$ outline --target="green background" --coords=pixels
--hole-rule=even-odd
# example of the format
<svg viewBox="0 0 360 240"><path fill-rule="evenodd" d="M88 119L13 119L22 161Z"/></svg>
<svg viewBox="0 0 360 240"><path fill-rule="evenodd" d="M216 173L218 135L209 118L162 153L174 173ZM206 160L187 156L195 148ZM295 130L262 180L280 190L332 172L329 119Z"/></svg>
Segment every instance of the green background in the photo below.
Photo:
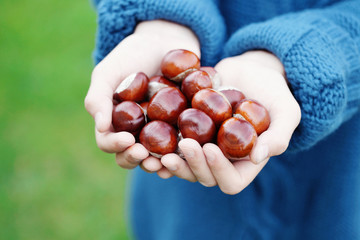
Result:
<svg viewBox="0 0 360 240"><path fill-rule="evenodd" d="M89 1L64 0L60 1L38 0L0 0L0 154L0 239L128 239L126 217L125 201L126 171L116 166L113 155L102 153L96 146L93 130L94 126L92 119L85 111L83 101L89 85L93 64L91 56L94 46L96 26L96 14Z"/></svg>

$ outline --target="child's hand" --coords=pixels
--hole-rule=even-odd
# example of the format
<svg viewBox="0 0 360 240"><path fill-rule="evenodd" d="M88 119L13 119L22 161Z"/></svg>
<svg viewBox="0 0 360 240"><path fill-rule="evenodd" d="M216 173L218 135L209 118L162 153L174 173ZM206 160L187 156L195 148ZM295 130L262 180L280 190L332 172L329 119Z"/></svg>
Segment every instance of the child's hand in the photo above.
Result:
<svg viewBox="0 0 360 240"><path fill-rule="evenodd" d="M225 59L218 64L216 68L220 75L224 85L233 86L241 90L247 98L257 100L268 109L271 119L270 128L259 136L255 145L249 156L244 159L249 161L237 161L231 162L224 156L219 148L214 144L206 144L202 147L195 141L191 139L185 139L180 142L179 146L185 156L187 161L183 160L174 154L165 155L161 160L171 173L181 178L191 181L197 181L206 186L213 186L218 185L223 192L229 194L236 194L243 190L257 175L267 162L271 156L275 156L282 153L286 150L293 132L299 123L301 116L300 108L290 91L285 78L284 68L279 60L273 55L264 51L251 51L239 56Z"/></svg>
<svg viewBox="0 0 360 240"><path fill-rule="evenodd" d="M169 51L173 49L187 49L194 52L200 57L200 49L198 40L192 31L185 27L177 24L164 21L157 20L140 23L133 34L126 38L105 58L93 70L90 88L85 99L85 106L87 110L93 117L95 121L96 141L99 148L105 152L112 153L116 153L116 161L122 168L131 169L137 166L141 163L141 167L146 171L153 172L157 171L164 178L172 176L162 165L159 159L150 156L145 147L138 143L135 143L135 139L129 132L122 132L116 133L112 131L111 119L113 106L112 101L113 92L122 80L131 74L140 71L146 73L149 77L159 73L159 67L163 56Z"/></svg>

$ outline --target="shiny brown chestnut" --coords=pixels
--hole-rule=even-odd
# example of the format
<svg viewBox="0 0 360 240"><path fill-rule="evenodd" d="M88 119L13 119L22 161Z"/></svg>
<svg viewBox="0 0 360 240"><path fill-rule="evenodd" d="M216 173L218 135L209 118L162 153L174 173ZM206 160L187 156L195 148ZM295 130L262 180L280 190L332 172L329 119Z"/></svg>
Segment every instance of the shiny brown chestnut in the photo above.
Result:
<svg viewBox="0 0 360 240"><path fill-rule="evenodd" d="M200 67L200 70L207 72L210 77L210 78L212 82L212 88L216 90L221 86L221 80L219 74L213 67L205 66L204 67Z"/></svg>
<svg viewBox="0 0 360 240"><path fill-rule="evenodd" d="M212 88L212 83L210 78L208 74L204 71L202 71L198 70L191 73L186 76L182 82L181 86L181 90L188 100L191 101L193 97L199 90L207 88Z"/></svg>
<svg viewBox="0 0 360 240"><path fill-rule="evenodd" d="M177 122L178 117L182 111L186 109L187 105L187 101L185 97L181 92L181 91L174 87L167 87L160 90L151 98L147 111L147 116L152 120L160 120L166 122L170 124L175 125Z"/></svg>
<svg viewBox="0 0 360 240"><path fill-rule="evenodd" d="M229 101L234 111L235 106L242 100L245 99L245 95L239 90L235 88L231 87L221 87L221 88L217 90L219 91L226 96L225 97L229 100Z"/></svg>
<svg viewBox="0 0 360 240"><path fill-rule="evenodd" d="M191 138L197 141L201 145L213 141L216 131L215 124L209 116L203 112L197 109L191 108L185 110L179 115L178 122L178 127L183 138Z"/></svg>
<svg viewBox="0 0 360 240"><path fill-rule="evenodd" d="M148 84L149 80L147 76L143 73L142 72L138 72L130 75L121 82L115 91L113 97L116 101L120 102L125 101L131 101L140 102L144 100L147 94L148 90Z"/></svg>
<svg viewBox="0 0 360 240"><path fill-rule="evenodd" d="M145 114L146 116L147 114L147 110L149 103L150 102L143 102L139 105L142 107Z"/></svg>
<svg viewBox="0 0 360 240"><path fill-rule="evenodd" d="M148 88L148 97L149 99L161 89L165 87L174 87L178 88L178 87L174 82L169 80L162 76L158 75L156 76L152 76L154 77L150 78Z"/></svg>
<svg viewBox="0 0 360 240"><path fill-rule="evenodd" d="M125 131L132 133L134 136L138 135L138 134L146 122L146 117L142 108L136 103L132 101L124 101L114 107L112 115L112 121L113 127L116 132Z"/></svg>
<svg viewBox="0 0 360 240"><path fill-rule="evenodd" d="M190 51L182 49L176 49L178 50L173 50L167 53L164 57L161 63L161 71L165 77L173 81L177 82L181 82L185 78L187 74L200 68L200 61L196 54Z"/></svg>
<svg viewBox="0 0 360 240"><path fill-rule="evenodd" d="M114 107L120 103L120 99L119 101L116 93L114 93L113 96L112 102Z"/></svg>
<svg viewBox="0 0 360 240"><path fill-rule="evenodd" d="M222 122L231 117L232 117L232 110L231 106L229 102L224 95L212 89L202 89L193 96L192 103L192 107L200 110L206 113L214 122L216 126L220 126Z"/></svg>
<svg viewBox="0 0 360 240"><path fill-rule="evenodd" d="M244 157L248 155L251 151L254 144L257 138L256 132L253 126L248 122L244 120L232 117L224 122L221 126L218 132L217 139L217 144L222 151L225 157L231 160L239 160Z"/></svg>
<svg viewBox="0 0 360 240"><path fill-rule="evenodd" d="M244 99L237 104L234 110L234 117L243 118L252 124L252 125L255 129L257 134L259 135L268 129L268 128L270 124L270 116L266 108L255 100Z"/></svg>
<svg viewBox="0 0 360 240"><path fill-rule="evenodd" d="M156 120L148 123L144 127L141 131L139 139L141 144L155 157L160 158L166 154L175 152L177 148L177 132L174 127L169 124L165 122Z"/></svg>

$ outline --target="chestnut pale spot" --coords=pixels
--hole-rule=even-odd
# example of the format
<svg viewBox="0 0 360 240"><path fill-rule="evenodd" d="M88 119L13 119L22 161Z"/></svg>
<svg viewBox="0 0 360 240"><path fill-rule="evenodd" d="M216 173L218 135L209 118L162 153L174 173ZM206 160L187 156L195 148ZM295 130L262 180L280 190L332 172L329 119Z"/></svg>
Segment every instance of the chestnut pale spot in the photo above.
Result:
<svg viewBox="0 0 360 240"><path fill-rule="evenodd" d="M170 81L164 77L159 75L155 76L154 76L150 78L149 83L154 82L161 83L166 85L170 87L177 87L177 86L174 82Z"/></svg>
<svg viewBox="0 0 360 240"><path fill-rule="evenodd" d="M144 102L139 105L142 107L145 114L146 116L147 114L147 110L149 103L150 102Z"/></svg>
<svg viewBox="0 0 360 240"><path fill-rule="evenodd" d="M171 80L178 81L182 81L186 76L186 74L182 74L187 71L189 74L189 70L193 71L193 69L199 69L200 67L200 59L193 52L186 50L180 49L176 49L178 50L173 50L167 53L164 57L161 64L161 70L164 76L169 79Z"/></svg>
<svg viewBox="0 0 360 240"><path fill-rule="evenodd" d="M160 89L167 87L174 87L178 88L178 86L173 82L169 80L168 80L162 76L155 76L151 78L150 77L148 88L148 95L149 99L151 99L153 95L157 93Z"/></svg>
<svg viewBox="0 0 360 240"><path fill-rule="evenodd" d="M113 98L119 102L129 100L127 101L131 101L140 102L144 100L147 94L148 88L148 84L149 80L147 76L143 73L142 72L138 72L130 75L122 81L115 91Z"/></svg>
<svg viewBox="0 0 360 240"><path fill-rule="evenodd" d="M234 109L237 104L244 99L245 99L245 95L239 90L235 88L226 87L228 88L223 88L219 89L220 92L225 95L226 99L227 98L231 105L233 109Z"/></svg>

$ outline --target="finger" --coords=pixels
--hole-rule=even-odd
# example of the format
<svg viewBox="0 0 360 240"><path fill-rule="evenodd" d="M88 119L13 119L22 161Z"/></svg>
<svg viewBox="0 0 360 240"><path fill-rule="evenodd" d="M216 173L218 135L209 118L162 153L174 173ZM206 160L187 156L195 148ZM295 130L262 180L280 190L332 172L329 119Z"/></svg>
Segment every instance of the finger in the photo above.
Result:
<svg viewBox="0 0 360 240"><path fill-rule="evenodd" d="M135 139L133 135L127 132L120 132L116 133L112 132L106 132L104 133L100 132L96 129L95 131L96 141L99 148L103 151L109 153L115 153L122 152L129 147L135 144Z"/></svg>
<svg viewBox="0 0 360 240"><path fill-rule="evenodd" d="M195 182L198 180L192 172L186 161L185 161L177 155L175 154L166 154L161 158L161 162L167 169L171 174L183 179L187 180L191 182Z"/></svg>
<svg viewBox="0 0 360 240"><path fill-rule="evenodd" d="M142 160L146 159L149 155L149 153L144 146L138 143L136 143L130 147L123 152L119 153L116 154L116 161L119 166L126 169L132 169L139 165Z"/></svg>
<svg viewBox="0 0 360 240"><path fill-rule="evenodd" d="M203 148L206 156L207 161L212 172L220 188L224 193L233 195L238 193L242 191L245 187L249 185L266 163L268 161L263 161L263 163L256 165L249 161L237 161L231 162L223 155L221 151L216 145L212 144L205 144Z"/></svg>
<svg viewBox="0 0 360 240"><path fill-rule="evenodd" d="M180 141L178 145L181 151L185 156L188 164L193 174L200 183L205 186L209 187L214 186L217 184L215 179L211 172L202 149L198 142L192 139L187 138Z"/></svg>
<svg viewBox="0 0 360 240"><path fill-rule="evenodd" d="M166 167L162 167L158 172L157 170L157 173L160 178L167 179L174 176Z"/></svg>
<svg viewBox="0 0 360 240"><path fill-rule="evenodd" d="M280 155L286 150L290 141L292 135L299 123L301 118L301 112L299 107L297 103L289 101L279 101L275 106L271 107L269 113L270 113L271 121L269 128L259 136L254 147L250 155L251 161L257 164L272 156Z"/></svg>
<svg viewBox="0 0 360 240"><path fill-rule="evenodd" d="M152 173L159 171L163 166L160 160L160 159L153 157L154 156L149 156L141 162L140 166L143 170L147 172Z"/></svg>

